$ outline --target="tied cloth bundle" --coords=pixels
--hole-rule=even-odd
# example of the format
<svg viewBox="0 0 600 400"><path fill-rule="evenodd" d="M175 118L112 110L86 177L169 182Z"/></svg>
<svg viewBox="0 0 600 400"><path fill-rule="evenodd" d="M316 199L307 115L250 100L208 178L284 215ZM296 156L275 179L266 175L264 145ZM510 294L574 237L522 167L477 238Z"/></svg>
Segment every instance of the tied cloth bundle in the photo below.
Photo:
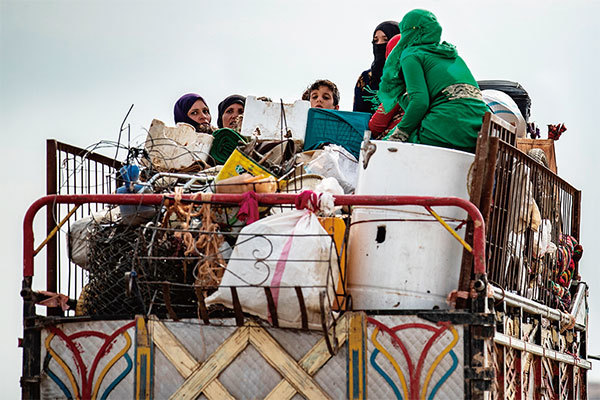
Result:
<svg viewBox="0 0 600 400"><path fill-rule="evenodd" d="M567 129L563 122L562 124L553 125L549 124L548 127L548 138L557 141L560 137Z"/></svg>
<svg viewBox="0 0 600 400"><path fill-rule="evenodd" d="M549 281L550 288L557 297L561 306L566 310L570 304L570 300L569 288L575 272L575 263L581 259L583 251L583 247L579 244L575 238L569 235L560 234L557 254L556 267L554 272L555 276L555 281Z"/></svg>

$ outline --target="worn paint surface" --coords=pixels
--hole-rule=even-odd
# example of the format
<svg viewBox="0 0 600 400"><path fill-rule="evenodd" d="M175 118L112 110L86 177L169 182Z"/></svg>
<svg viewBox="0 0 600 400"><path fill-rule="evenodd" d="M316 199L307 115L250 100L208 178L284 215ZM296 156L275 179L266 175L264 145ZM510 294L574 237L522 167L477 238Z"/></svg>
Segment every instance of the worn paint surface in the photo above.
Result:
<svg viewBox="0 0 600 400"><path fill-rule="evenodd" d="M123 396L132 397L133 373L135 352L133 338L135 338L135 321L93 321L95 322L71 323L48 327L42 331L42 345L43 369L41 377L41 390L43 398L101 399Z"/></svg>
<svg viewBox="0 0 600 400"><path fill-rule="evenodd" d="M368 393L370 398L427 399L464 398L462 327L446 323L435 324L410 315L399 316L387 316L369 317L367 326L369 338L368 345L369 368Z"/></svg>

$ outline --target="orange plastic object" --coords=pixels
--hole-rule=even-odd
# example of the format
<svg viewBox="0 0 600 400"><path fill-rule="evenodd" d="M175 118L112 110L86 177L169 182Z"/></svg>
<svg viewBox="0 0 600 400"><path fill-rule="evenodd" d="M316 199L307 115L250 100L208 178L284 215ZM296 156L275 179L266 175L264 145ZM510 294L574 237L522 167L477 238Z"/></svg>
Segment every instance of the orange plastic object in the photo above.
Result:
<svg viewBox="0 0 600 400"><path fill-rule="evenodd" d="M346 254L345 249L343 246L343 242L346 228L346 225L343 219L338 217L319 217L319 221L324 229L333 237L337 252L341 271L340 279L337 286L336 292L338 300L333 302L332 309L336 311L345 310L346 308L344 293L346 293L346 270L345 272L346 265L345 258Z"/></svg>

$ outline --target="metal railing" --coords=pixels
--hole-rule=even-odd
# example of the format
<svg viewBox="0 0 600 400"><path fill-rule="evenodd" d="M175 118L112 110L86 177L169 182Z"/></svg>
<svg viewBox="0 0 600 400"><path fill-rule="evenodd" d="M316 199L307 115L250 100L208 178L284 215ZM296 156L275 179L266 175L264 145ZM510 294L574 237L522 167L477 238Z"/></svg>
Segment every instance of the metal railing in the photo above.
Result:
<svg viewBox="0 0 600 400"><path fill-rule="evenodd" d="M111 194L116 188L116 173L122 165L120 161L81 148L49 139L47 144L46 195L105 194ZM47 205L46 233L49 239L46 245L47 272L46 279L46 287L49 292L65 293L68 297L76 299L85 283L86 271L71 262L68 252L67 236L63 230L69 230L72 223L77 220L100 210L104 205L90 203L75 210L67 204L52 203ZM57 228L60 222L66 218L65 226ZM54 236L50 234L56 230Z"/></svg>
<svg viewBox="0 0 600 400"><path fill-rule="evenodd" d="M107 204L122 205L161 205L166 195L158 194L128 194L106 195L99 194L97 195L62 195L46 196L33 203L26 214L24 222L24 266L23 275L25 280L24 289L31 289L31 281L34 275L34 242L32 224L38 210L46 206L69 205ZM410 196L358 196L344 195L335 197L336 205L390 206L405 205L420 205L429 210L433 207L440 206L453 206L463 208L473 220L477 221L472 242L471 250L474 258L474 275L485 275L485 252L484 223L479 210L466 200L452 197L443 198ZM256 194L259 204L268 205L294 204L298 195L292 194ZM244 195L222 194L212 194L209 201L215 203L238 205L244 200ZM189 200L197 196L192 194L183 194L182 200Z"/></svg>
<svg viewBox="0 0 600 400"><path fill-rule="evenodd" d="M488 112L480 133L472 182L471 201L479 207L486 222L486 246L488 257L488 280L500 288L548 306L568 310L568 284L558 285L560 270L557 266L559 254L564 248L564 243L568 236L579 240L581 197L580 192L541 163L505 141L514 137L505 130L516 129ZM570 276L570 280L577 276L577 262ZM556 292L556 287L565 294L560 296Z"/></svg>

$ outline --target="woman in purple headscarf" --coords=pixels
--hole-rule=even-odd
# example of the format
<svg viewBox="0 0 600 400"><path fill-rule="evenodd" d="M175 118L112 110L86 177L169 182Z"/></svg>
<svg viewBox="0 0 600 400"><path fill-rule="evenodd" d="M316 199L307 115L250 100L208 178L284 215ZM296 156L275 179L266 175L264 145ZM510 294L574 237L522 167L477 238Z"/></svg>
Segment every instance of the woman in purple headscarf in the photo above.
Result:
<svg viewBox="0 0 600 400"><path fill-rule="evenodd" d="M191 125L195 128L197 132L208 133L212 133L212 129L210 125L211 119L211 115L207 104L201 96L193 93L189 93L182 96L176 103L174 107L174 117L175 123L183 122Z"/></svg>

